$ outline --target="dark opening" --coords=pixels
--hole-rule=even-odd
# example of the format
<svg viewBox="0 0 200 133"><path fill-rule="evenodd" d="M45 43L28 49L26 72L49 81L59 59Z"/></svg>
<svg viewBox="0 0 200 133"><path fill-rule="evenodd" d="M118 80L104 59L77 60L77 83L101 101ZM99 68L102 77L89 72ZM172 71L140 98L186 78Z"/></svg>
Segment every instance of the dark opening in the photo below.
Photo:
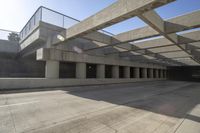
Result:
<svg viewBox="0 0 200 133"><path fill-rule="evenodd" d="M60 62L59 69L59 77L62 78L75 78L76 72L76 63L68 62Z"/></svg>
<svg viewBox="0 0 200 133"><path fill-rule="evenodd" d="M167 78L169 78L171 80L189 81L193 81L200 82L200 66L182 66L178 67L168 67L167 72Z"/></svg>
<svg viewBox="0 0 200 133"><path fill-rule="evenodd" d="M119 66L119 78L124 78L125 77L124 74L124 67L123 66Z"/></svg>
<svg viewBox="0 0 200 133"><path fill-rule="evenodd" d="M112 65L105 65L105 78L112 78Z"/></svg>
<svg viewBox="0 0 200 133"><path fill-rule="evenodd" d="M158 73L160 79L161 77L161 70L159 69L158 71L159 75Z"/></svg>
<svg viewBox="0 0 200 133"><path fill-rule="evenodd" d="M151 69L149 68L147 68L147 78L150 78L150 73Z"/></svg>
<svg viewBox="0 0 200 133"><path fill-rule="evenodd" d="M96 78L96 74L97 70L96 69L97 65L95 64L87 64L86 67L86 78Z"/></svg>
<svg viewBox="0 0 200 133"><path fill-rule="evenodd" d="M134 68L132 67L130 67L130 78L134 78Z"/></svg>
<svg viewBox="0 0 200 133"><path fill-rule="evenodd" d="M164 78L166 78L166 70L163 71Z"/></svg>
<svg viewBox="0 0 200 133"><path fill-rule="evenodd" d="M156 69L153 69L153 78L156 78Z"/></svg>
<svg viewBox="0 0 200 133"><path fill-rule="evenodd" d="M141 79L142 77L143 79L143 68L139 68L140 75L139 73Z"/></svg>

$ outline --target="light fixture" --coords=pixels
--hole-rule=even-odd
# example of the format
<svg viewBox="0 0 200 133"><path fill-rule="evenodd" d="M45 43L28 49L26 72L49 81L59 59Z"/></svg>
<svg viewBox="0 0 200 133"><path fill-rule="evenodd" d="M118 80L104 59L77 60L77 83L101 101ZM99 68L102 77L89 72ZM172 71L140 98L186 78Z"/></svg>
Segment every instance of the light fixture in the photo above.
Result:
<svg viewBox="0 0 200 133"><path fill-rule="evenodd" d="M57 37L57 39L61 40L59 41L64 41L65 39L62 35L58 34Z"/></svg>

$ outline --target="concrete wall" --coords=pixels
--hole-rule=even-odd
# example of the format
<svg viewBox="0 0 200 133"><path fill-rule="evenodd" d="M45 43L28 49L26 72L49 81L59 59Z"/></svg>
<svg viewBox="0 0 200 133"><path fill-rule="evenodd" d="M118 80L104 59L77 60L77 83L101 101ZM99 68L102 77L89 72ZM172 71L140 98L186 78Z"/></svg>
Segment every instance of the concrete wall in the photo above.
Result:
<svg viewBox="0 0 200 133"><path fill-rule="evenodd" d="M161 80L165 80L163 79L53 79L35 78L0 78L0 88L1 90L18 89L26 89L33 88L50 87L56 87L71 86L88 85L92 85L109 84L114 84L125 83L129 83L143 81L143 82L146 81Z"/></svg>
<svg viewBox="0 0 200 133"><path fill-rule="evenodd" d="M39 22L28 36L24 40L20 42L21 52L22 53L26 55L26 54L34 51L40 48L47 48L52 47L51 44L58 40L57 38L54 38L58 35L62 35L62 31L65 31L65 29L54 25L43 22ZM96 43L86 39L82 38L78 38L65 42L59 44L61 45L54 46L53 47L59 49L65 50L68 51L73 51L77 52L77 49L83 50L84 49L92 48L96 47L101 43ZM89 52L89 54L98 55L103 55L104 51L100 50L97 50ZM109 51L116 52L117 50L113 48L110 48Z"/></svg>
<svg viewBox="0 0 200 133"><path fill-rule="evenodd" d="M42 61L49 60L60 61L77 62L81 62L97 64L117 65L122 66L128 66L143 67L156 68L160 69L164 69L167 67L159 65L150 63L144 63L136 62L119 58L114 57L102 56L98 56L90 55L83 53L79 53L66 51L58 49L51 48L47 49L48 48L45 48L37 50L37 60L44 60Z"/></svg>
<svg viewBox="0 0 200 133"><path fill-rule="evenodd" d="M20 59L20 60L5 58L1 58L0 61L1 62L0 69L0 77L44 77L45 71L45 62L38 61L34 60Z"/></svg>

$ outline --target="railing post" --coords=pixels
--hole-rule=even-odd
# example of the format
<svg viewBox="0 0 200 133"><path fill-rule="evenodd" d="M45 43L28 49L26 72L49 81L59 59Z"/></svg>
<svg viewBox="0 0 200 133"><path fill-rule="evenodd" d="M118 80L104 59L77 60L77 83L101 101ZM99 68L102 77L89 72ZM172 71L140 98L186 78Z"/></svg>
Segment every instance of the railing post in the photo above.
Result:
<svg viewBox="0 0 200 133"><path fill-rule="evenodd" d="M63 29L64 27L64 18L65 16L63 14Z"/></svg>
<svg viewBox="0 0 200 133"><path fill-rule="evenodd" d="M40 21L42 21L42 8L41 6L40 17Z"/></svg>

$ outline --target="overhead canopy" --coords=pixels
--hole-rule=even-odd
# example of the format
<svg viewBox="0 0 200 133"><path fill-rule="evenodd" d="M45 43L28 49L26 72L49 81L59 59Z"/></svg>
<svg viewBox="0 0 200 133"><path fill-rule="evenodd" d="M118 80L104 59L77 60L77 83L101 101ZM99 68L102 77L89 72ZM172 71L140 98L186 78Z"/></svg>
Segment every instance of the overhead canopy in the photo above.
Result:
<svg viewBox="0 0 200 133"><path fill-rule="evenodd" d="M175 0L118 0L117 2L97 13L75 25L66 30L66 34L65 41L78 37L81 37L90 40L94 41L97 45L97 47L83 50L85 52L113 47L118 51L114 51L106 52L105 55L119 54L121 56L126 57L126 56L132 59L141 59L137 57L143 57L149 61L160 62L164 63L167 65L200 65L200 30L198 29L200 26L200 10L196 11L180 16L168 20L164 20L153 10L156 8L164 5L174 1ZM99 30L125 20L136 16L149 25L147 26L132 30L116 35L109 35L99 31Z"/></svg>

